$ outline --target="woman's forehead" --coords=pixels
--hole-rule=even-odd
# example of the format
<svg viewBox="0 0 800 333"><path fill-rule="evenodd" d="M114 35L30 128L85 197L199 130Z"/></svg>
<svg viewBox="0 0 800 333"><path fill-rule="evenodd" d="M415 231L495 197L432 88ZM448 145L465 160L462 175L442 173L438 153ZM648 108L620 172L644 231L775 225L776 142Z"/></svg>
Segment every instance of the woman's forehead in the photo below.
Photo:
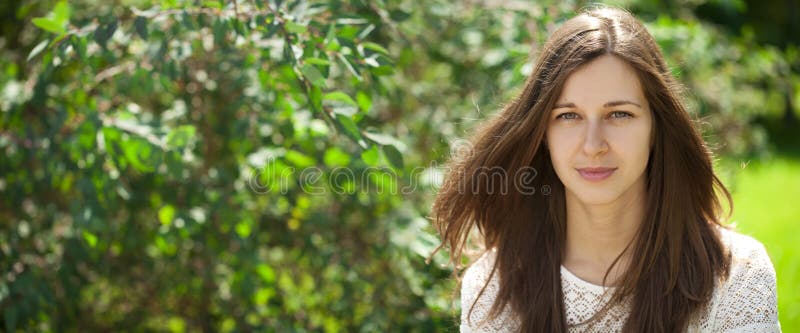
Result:
<svg viewBox="0 0 800 333"><path fill-rule="evenodd" d="M638 76L634 68L617 56L609 55L603 55L579 68L568 76L556 104L573 104L578 107L584 104L589 104L593 106L615 106L607 104L625 104L617 102L629 102L635 105L644 106L646 102Z"/></svg>

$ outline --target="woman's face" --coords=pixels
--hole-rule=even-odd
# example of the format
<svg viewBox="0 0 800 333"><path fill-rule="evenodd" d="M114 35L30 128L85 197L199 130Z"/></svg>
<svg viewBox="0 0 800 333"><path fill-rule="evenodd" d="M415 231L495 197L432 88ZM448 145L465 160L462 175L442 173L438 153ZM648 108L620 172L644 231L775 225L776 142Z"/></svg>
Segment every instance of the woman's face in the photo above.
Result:
<svg viewBox="0 0 800 333"><path fill-rule="evenodd" d="M604 55L582 66L568 77L563 90L548 119L547 144L555 171L565 187L568 200L576 200L589 205L607 204L623 199L633 199L645 194L645 174L651 145L652 115L634 69L620 58L610 55Z"/></svg>

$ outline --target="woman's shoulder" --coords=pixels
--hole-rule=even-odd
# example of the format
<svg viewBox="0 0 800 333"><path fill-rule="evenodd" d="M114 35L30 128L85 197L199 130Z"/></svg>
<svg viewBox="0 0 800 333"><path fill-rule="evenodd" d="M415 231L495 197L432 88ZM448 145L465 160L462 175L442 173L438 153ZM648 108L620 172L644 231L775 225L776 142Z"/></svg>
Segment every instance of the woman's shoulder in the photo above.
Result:
<svg viewBox="0 0 800 333"><path fill-rule="evenodd" d="M496 258L496 250L487 250L465 270L461 283L461 290L462 306L468 310L467 306L470 306L475 303L493 304L494 298L498 290L499 286L497 273L492 274Z"/></svg>
<svg viewBox="0 0 800 333"><path fill-rule="evenodd" d="M767 264L771 268L772 266L765 248L763 244L754 238L725 227L719 227L722 242L730 252L732 260L732 267L739 265L745 265L750 263L759 264Z"/></svg>
<svg viewBox="0 0 800 333"><path fill-rule="evenodd" d="M728 250L731 258L729 274L727 279L723 284L723 289L764 289L761 291L768 291L775 292L774 288L776 283L776 274L771 260L763 244L754 238L730 229L720 228L721 240Z"/></svg>
<svg viewBox="0 0 800 333"><path fill-rule="evenodd" d="M463 281L465 282L470 281L483 282L484 285L492 269L493 269L496 258L496 249L489 249L480 255L465 271Z"/></svg>
<svg viewBox="0 0 800 333"><path fill-rule="evenodd" d="M511 313L506 307L497 318L490 318L489 314L499 291L499 280L497 271L493 272L496 258L496 250L491 249L485 252L466 269L461 284L461 321L460 332L500 332L513 331L517 324Z"/></svg>
<svg viewBox="0 0 800 333"><path fill-rule="evenodd" d="M746 331L771 332L780 331L777 314L777 299L776 274L769 256L763 244L754 238L726 228L720 228L721 240L730 252L731 260L729 275L716 289L712 301L712 311L709 324L713 331Z"/></svg>

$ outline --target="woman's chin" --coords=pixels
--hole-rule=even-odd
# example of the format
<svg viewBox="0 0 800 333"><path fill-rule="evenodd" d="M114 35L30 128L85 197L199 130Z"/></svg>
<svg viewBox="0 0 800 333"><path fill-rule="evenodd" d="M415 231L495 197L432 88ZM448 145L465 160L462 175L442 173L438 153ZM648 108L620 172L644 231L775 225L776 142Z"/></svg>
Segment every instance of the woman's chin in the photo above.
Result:
<svg viewBox="0 0 800 333"><path fill-rule="evenodd" d="M598 190L592 191L583 189L579 192L572 192L572 198L567 197L570 199L577 199L577 201L583 205L588 205L592 206L597 205L605 205L610 204L614 202L619 198L618 194L611 191L606 190L602 191Z"/></svg>

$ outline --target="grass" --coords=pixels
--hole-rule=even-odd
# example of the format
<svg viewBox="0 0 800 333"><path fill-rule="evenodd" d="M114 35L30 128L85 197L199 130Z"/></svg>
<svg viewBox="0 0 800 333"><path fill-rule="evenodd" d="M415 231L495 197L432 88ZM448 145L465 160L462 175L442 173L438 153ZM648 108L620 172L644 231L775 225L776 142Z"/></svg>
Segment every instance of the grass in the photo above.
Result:
<svg viewBox="0 0 800 333"><path fill-rule="evenodd" d="M734 204L733 219L739 232L752 236L764 244L775 267L777 275L779 317L783 331L789 332L800 331L800 294L794 291L800 283L800 232L796 229L800 222L800 159L788 154L768 161L759 161L750 163L745 167L728 173L726 183L732 192Z"/></svg>

